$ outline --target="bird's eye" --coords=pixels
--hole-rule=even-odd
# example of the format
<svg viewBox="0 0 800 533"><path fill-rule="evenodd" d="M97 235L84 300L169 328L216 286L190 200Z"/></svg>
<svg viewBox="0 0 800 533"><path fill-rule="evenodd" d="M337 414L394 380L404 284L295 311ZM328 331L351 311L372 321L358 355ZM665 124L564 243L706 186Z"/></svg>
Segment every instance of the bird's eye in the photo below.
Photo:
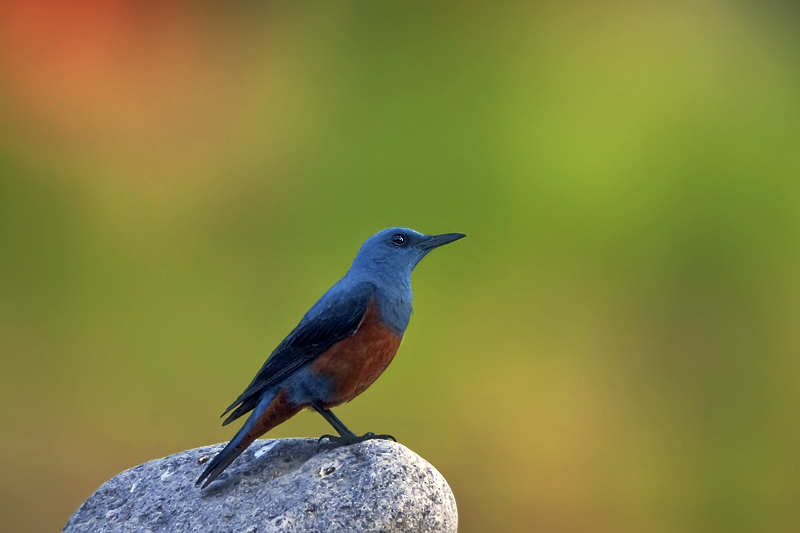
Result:
<svg viewBox="0 0 800 533"><path fill-rule="evenodd" d="M391 241L394 245L398 246L402 246L405 242L405 237L401 234L396 234L392 236Z"/></svg>

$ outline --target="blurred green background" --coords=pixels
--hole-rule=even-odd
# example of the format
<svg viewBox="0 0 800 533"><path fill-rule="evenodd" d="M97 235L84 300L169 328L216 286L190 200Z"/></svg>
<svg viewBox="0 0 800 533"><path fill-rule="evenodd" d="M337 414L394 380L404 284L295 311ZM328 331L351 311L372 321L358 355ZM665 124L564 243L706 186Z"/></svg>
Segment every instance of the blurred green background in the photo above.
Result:
<svg viewBox="0 0 800 533"><path fill-rule="evenodd" d="M397 359L371 390L336 412L356 431L390 432L441 470L457 495L461 531L665 532L738 531L793 532L800 531L800 87L800 12L794 4L768 1L436 3L72 2L9 0L0 4L0 481L0 531L55 531L104 480L141 462L232 437L217 418L310 305L345 272L363 239L386 226L405 225L429 233L463 231L469 238L432 254L414 272L415 313ZM267 436L315 436L330 430L319 416L304 412Z"/></svg>

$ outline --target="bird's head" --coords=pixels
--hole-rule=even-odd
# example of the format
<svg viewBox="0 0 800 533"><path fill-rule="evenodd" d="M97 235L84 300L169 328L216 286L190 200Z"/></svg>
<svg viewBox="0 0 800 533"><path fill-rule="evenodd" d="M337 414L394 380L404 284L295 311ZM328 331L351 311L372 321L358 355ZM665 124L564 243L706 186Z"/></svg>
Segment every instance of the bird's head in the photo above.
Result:
<svg viewBox="0 0 800 533"><path fill-rule="evenodd" d="M451 233L436 235L426 235L407 228L396 227L383 230L367 239L360 249L353 263L351 271L367 272L389 277L394 277L398 275L408 277L413 269L425 255L433 249L465 237L462 233Z"/></svg>

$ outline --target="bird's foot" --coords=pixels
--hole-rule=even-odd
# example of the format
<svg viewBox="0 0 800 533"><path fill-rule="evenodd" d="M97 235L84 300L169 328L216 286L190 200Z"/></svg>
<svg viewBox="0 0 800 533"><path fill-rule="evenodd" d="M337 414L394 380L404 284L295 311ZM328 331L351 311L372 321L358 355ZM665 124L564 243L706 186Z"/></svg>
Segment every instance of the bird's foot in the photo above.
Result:
<svg viewBox="0 0 800 533"><path fill-rule="evenodd" d="M360 436L353 434L336 436L328 434L322 435L318 440L318 444L322 445L326 448L331 449L343 446L351 445L369 440L377 439L384 440L390 440L397 442L394 436L386 434L377 434L370 432ZM326 444L322 442L326 440Z"/></svg>

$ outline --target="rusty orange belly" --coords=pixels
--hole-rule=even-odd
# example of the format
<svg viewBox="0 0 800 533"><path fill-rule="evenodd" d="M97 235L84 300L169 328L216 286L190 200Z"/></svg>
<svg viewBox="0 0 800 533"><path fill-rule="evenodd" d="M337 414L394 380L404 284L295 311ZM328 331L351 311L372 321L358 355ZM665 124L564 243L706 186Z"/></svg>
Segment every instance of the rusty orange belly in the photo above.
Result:
<svg viewBox="0 0 800 533"><path fill-rule="evenodd" d="M334 386L332 393L324 402L323 407L330 408L351 400L368 388L383 372L391 362L399 347L402 337L396 334L382 323L377 306L374 301L369 306L355 334L337 343L319 357L311 366L311 372L330 378Z"/></svg>

